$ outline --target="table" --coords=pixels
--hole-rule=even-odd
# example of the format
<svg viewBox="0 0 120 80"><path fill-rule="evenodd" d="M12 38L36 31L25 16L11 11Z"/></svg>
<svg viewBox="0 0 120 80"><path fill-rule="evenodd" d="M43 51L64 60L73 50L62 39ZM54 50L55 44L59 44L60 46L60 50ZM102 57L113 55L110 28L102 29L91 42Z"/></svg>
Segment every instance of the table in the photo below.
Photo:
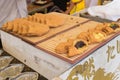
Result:
<svg viewBox="0 0 120 80"><path fill-rule="evenodd" d="M44 5L35 5L32 3L33 4L28 4L28 14L33 14L40 11L44 11L44 13L48 13L47 12L48 7L53 6L55 4L51 1L46 4Z"/></svg>
<svg viewBox="0 0 120 80"><path fill-rule="evenodd" d="M74 68L75 66L83 64L82 65L83 67L84 62L88 62L87 63L92 60L92 63L94 59L94 63L95 62L93 66L95 66L95 69L94 69L97 73L98 68L99 68L105 64L109 64L109 60L110 61L114 59L110 57L112 56L107 56L112 54L110 53L108 53L109 48L112 48L113 50L114 46L118 48L115 49L115 54L117 57L113 58L116 60L112 63L116 62L115 63L119 61L118 59L120 59L120 54L119 56L120 50L119 51L120 47L119 49L118 42L120 45L119 39L120 41L120 32L108 37L104 42L92 45L95 46L91 49L90 50L91 46L90 44L89 50L90 48L89 52L90 54L86 56L81 60L77 61L77 62L72 64L64 60L59 58L56 56L42 50L43 49L38 48L38 45L34 45L30 44L29 43L25 41L21 38L12 34L13 33L8 33L4 31L1 30L1 37L3 48L3 49L11 55L25 64L45 77L49 80L51 80L55 77L58 77L62 79L62 80L66 80L65 77L66 79L69 75L69 71L70 72L75 69ZM92 23L96 23L98 22L91 21L91 23L87 23L88 21L86 23L86 21L80 25L78 26L80 27L74 27L77 29L69 29L69 32L72 32L73 35L73 30L77 30L74 32L80 31L80 30L84 31L85 27L85 26L91 28L95 25ZM64 35L60 33L58 34L60 35L55 35L50 39L55 40L55 38L53 37L59 37ZM85 69L88 70L92 68L90 68ZM70 36L72 35L68 35L67 38ZM66 33L67 33L67 31L63 32ZM81 80L85 80L83 79L78 79ZM66 14L62 14L60 15L64 15ZM69 79L67 80L71 80L73 79ZM117 67L119 66L114 65ZM64 37L66 37L65 34ZM113 47L111 46L112 44L113 46ZM100 59L103 58L102 60ZM89 73L88 76L89 78ZM83 21L82 19L81 21ZM117 49L117 53L116 51ZM112 52L111 50L110 52ZM84 70L83 68L82 70ZM108 61L107 60L108 58Z"/></svg>

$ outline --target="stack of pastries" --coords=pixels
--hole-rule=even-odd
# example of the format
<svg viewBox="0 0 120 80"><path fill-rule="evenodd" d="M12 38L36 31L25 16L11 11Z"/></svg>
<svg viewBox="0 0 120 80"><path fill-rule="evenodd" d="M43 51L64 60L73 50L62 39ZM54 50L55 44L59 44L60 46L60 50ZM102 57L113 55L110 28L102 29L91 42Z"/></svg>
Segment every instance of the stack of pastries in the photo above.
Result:
<svg viewBox="0 0 120 80"><path fill-rule="evenodd" d="M61 16L54 14L52 14L48 13L50 14L45 14L37 13L37 14L30 16L29 16L25 18L16 19L12 21L10 21L6 23L2 26L2 29L6 31L15 33L26 36L40 36L45 34L49 31L51 27L54 27L55 28L60 26L64 24L65 20L65 18L63 17L59 17ZM58 19L60 21L55 21Z"/></svg>
<svg viewBox="0 0 120 80"><path fill-rule="evenodd" d="M32 16L28 16L26 19L29 21L36 22L44 24L46 24L50 27L58 27L64 24L66 19L66 17L62 17L57 14L50 14L52 13L44 14L36 13L36 14Z"/></svg>
<svg viewBox="0 0 120 80"><path fill-rule="evenodd" d="M77 35L76 39L68 39L68 41L59 43L55 48L55 52L59 54L67 54L68 57L72 57L76 55L82 54L84 52L88 49L88 45L91 45L92 44L101 42L105 40L107 36L118 31L120 31L120 25L114 22L110 23L108 23L98 24L95 28L91 29L90 29L87 31L86 32L82 32L78 35Z"/></svg>
<svg viewBox="0 0 120 80"><path fill-rule="evenodd" d="M2 26L2 29L9 32L13 32L21 35L28 36L40 36L48 32L49 30L49 26L47 25L37 23L28 21L24 19L18 19L10 22L8 22Z"/></svg>

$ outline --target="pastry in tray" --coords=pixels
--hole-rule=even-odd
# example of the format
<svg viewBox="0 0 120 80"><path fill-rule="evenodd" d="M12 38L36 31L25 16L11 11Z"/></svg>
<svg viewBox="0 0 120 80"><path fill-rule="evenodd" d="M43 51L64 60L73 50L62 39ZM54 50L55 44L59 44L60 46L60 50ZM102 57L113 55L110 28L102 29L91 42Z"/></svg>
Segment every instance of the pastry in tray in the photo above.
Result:
<svg viewBox="0 0 120 80"><path fill-rule="evenodd" d="M36 22L48 25L50 27L58 27L64 24L65 23L65 19L67 18L63 17L62 17L57 14L52 14L50 13L46 14L36 13L35 15L29 16L28 16L27 20L34 22Z"/></svg>
<svg viewBox="0 0 120 80"><path fill-rule="evenodd" d="M73 44L73 39L68 39L68 41L66 42L62 42L57 45L55 49L56 53L63 54L67 54L68 52L68 47L72 46Z"/></svg>
<svg viewBox="0 0 120 80"><path fill-rule="evenodd" d="M118 31L119 29L120 31L120 26L117 24L113 22L114 23L105 23L106 27L102 30L107 34L110 34Z"/></svg>
<svg viewBox="0 0 120 80"><path fill-rule="evenodd" d="M8 22L7 24L6 31L11 31L13 27L13 22Z"/></svg>
<svg viewBox="0 0 120 80"><path fill-rule="evenodd" d="M8 22L4 24L3 23L2 29L6 31L11 31L12 30L14 25L14 21L10 21Z"/></svg>
<svg viewBox="0 0 120 80"><path fill-rule="evenodd" d="M10 31L17 32L18 25L19 26L21 26L21 23L25 20L22 18L18 18L20 19L16 19L12 21L12 27ZM8 27L9 27L9 26L8 25Z"/></svg>
<svg viewBox="0 0 120 80"><path fill-rule="evenodd" d="M28 24L23 24L22 27L22 32L19 34L26 36L28 31ZM30 24L29 23L29 25L30 25Z"/></svg>
<svg viewBox="0 0 120 80"><path fill-rule="evenodd" d="M3 24L1 29L4 30L6 30L8 22L4 24Z"/></svg>
<svg viewBox="0 0 120 80"><path fill-rule="evenodd" d="M25 26L29 25L28 21L24 19L21 19L15 22L14 23L13 27L12 32L20 34L22 34L23 29L23 25L26 24L28 24Z"/></svg>
<svg viewBox="0 0 120 80"><path fill-rule="evenodd" d="M16 33L18 30L19 23L15 22L13 25L13 27L12 32Z"/></svg>
<svg viewBox="0 0 120 80"><path fill-rule="evenodd" d="M52 14L48 13L47 15L46 13L46 24L50 26L51 27L58 27L64 24L66 19L66 18L56 14Z"/></svg>
<svg viewBox="0 0 120 80"><path fill-rule="evenodd" d="M78 55L78 54L82 54L85 50L87 50L88 43L84 40L80 39L72 39L70 40L66 41L68 42L63 42L57 45L55 49L56 53L63 54L67 54L68 57L72 57Z"/></svg>
<svg viewBox="0 0 120 80"><path fill-rule="evenodd" d="M26 36L41 36L49 31L49 26L47 25L34 22L29 21L25 19L18 19L10 22L6 22L8 23L4 24L2 28L3 30L15 33Z"/></svg>
<svg viewBox="0 0 120 80"><path fill-rule="evenodd" d="M67 42L61 42L63 43L59 43L56 47L55 49L56 53L63 54L67 54L68 52L68 47L69 47Z"/></svg>
<svg viewBox="0 0 120 80"><path fill-rule="evenodd" d="M46 14L38 13L34 14L36 15L29 16L26 18L28 21L35 22L43 24L46 24L46 22L45 18Z"/></svg>
<svg viewBox="0 0 120 80"><path fill-rule="evenodd" d="M33 18L30 14L26 19L29 21L33 21Z"/></svg>
<svg viewBox="0 0 120 80"><path fill-rule="evenodd" d="M106 34L103 32L99 30L90 30L89 33L89 44L91 44L95 43L100 42L106 39Z"/></svg>
<svg viewBox="0 0 120 80"><path fill-rule="evenodd" d="M95 28L95 30L99 30L101 31L107 26L103 24L98 24Z"/></svg>
<svg viewBox="0 0 120 80"><path fill-rule="evenodd" d="M22 23L18 25L18 29L17 33L25 36L41 36L49 31L49 26L44 24L37 23L33 22L26 21L22 22Z"/></svg>
<svg viewBox="0 0 120 80"><path fill-rule="evenodd" d="M10 31L13 29L14 22L12 21L5 23L2 27L2 29L9 32Z"/></svg>
<svg viewBox="0 0 120 80"><path fill-rule="evenodd" d="M46 14L36 13L36 14L32 16L34 16L34 20L40 23L45 24L47 23L45 23L46 21L45 20Z"/></svg>
<svg viewBox="0 0 120 80"><path fill-rule="evenodd" d="M49 26L44 24L34 23L32 24L34 25L29 25L28 27L28 31L26 36L41 36L49 31Z"/></svg>
<svg viewBox="0 0 120 80"><path fill-rule="evenodd" d="M80 39L77 39L73 41L73 45L68 48L68 57L71 57L76 55L81 54L86 51L88 47L88 43L84 40Z"/></svg>
<svg viewBox="0 0 120 80"><path fill-rule="evenodd" d="M15 33L19 32L18 31L19 26L23 25L22 24L23 21L24 23L24 19L15 19L13 22L13 27L11 31Z"/></svg>
<svg viewBox="0 0 120 80"><path fill-rule="evenodd" d="M111 23L104 23L100 25L99 25L94 29L99 30L100 30L108 35L118 31L120 30L120 27L117 23L113 22Z"/></svg>
<svg viewBox="0 0 120 80"><path fill-rule="evenodd" d="M89 42L89 32L81 32L77 37L78 39L82 39L88 42Z"/></svg>
<svg viewBox="0 0 120 80"><path fill-rule="evenodd" d="M35 22L42 23L44 24L45 18L45 14L37 13L34 15L30 16L29 15L26 19L29 21ZM43 20L44 20L44 21L43 22Z"/></svg>
<svg viewBox="0 0 120 80"><path fill-rule="evenodd" d="M13 33L15 31L16 33L16 28L18 28L18 23L21 23L22 19L16 19L12 21L10 21L8 22L3 25L2 28L4 30L10 32L12 31Z"/></svg>

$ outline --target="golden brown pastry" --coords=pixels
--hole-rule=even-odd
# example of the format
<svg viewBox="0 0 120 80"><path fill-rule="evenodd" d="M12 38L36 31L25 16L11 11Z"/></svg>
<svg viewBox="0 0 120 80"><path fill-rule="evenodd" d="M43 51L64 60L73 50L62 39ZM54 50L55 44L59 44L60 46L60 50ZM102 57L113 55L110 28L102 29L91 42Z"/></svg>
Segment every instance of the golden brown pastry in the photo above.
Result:
<svg viewBox="0 0 120 80"><path fill-rule="evenodd" d="M32 16L28 16L27 19L29 21L33 21L33 17Z"/></svg>
<svg viewBox="0 0 120 80"><path fill-rule="evenodd" d="M8 26L8 22L4 24L3 23L2 27L3 31L4 29L5 31Z"/></svg>
<svg viewBox="0 0 120 80"><path fill-rule="evenodd" d="M13 28L13 22L11 21L7 23L6 31L11 31Z"/></svg>
<svg viewBox="0 0 120 80"><path fill-rule="evenodd" d="M45 14L37 13L34 15L33 16L35 19L35 21L43 24L47 24L45 22Z"/></svg>
<svg viewBox="0 0 120 80"><path fill-rule="evenodd" d="M120 28L119 24L118 24L114 22L113 22L109 24L109 27L116 31L117 30Z"/></svg>
<svg viewBox="0 0 120 80"><path fill-rule="evenodd" d="M72 57L76 55L80 54L80 53L77 48L76 48L73 46L72 46L68 48L69 53L68 51L68 57Z"/></svg>
<svg viewBox="0 0 120 80"><path fill-rule="evenodd" d="M74 40L74 41L73 45L69 47L68 52L68 57L70 57L83 53L86 49L87 51L88 44L85 40L78 39Z"/></svg>
<svg viewBox="0 0 120 80"><path fill-rule="evenodd" d="M24 22L24 20L19 20L14 23L15 24L13 28L13 32L20 34L22 33L22 25Z"/></svg>
<svg viewBox="0 0 120 80"><path fill-rule="evenodd" d="M115 32L119 30L120 29L119 25L113 22L114 23L108 23L104 24L106 25L105 29L104 27L102 31L106 33L106 34L110 34Z"/></svg>
<svg viewBox="0 0 120 80"><path fill-rule="evenodd" d="M44 14L35 14L37 15L30 16L27 18L16 19L10 22L7 22L7 23L3 25L2 29L6 30L7 31L11 31L18 34L26 36L40 36L48 32L49 30L49 26L45 24L41 24L36 22L41 22L41 19L39 17ZM44 19L45 21L45 18ZM31 22L32 21L34 22Z"/></svg>
<svg viewBox="0 0 120 80"><path fill-rule="evenodd" d="M37 14L33 15L35 19L35 23L36 22L44 24L41 20L42 18L45 19L44 16L46 14L36 13Z"/></svg>
<svg viewBox="0 0 120 80"><path fill-rule="evenodd" d="M68 48L68 57L71 57L76 55L81 54L86 50L87 50L88 46L88 43L84 40L80 39L76 39L75 41L74 39L73 45Z"/></svg>
<svg viewBox="0 0 120 80"><path fill-rule="evenodd" d="M55 51L56 53L63 54L67 54L68 52L68 43L67 42L64 42L60 43L56 46Z"/></svg>
<svg viewBox="0 0 120 80"><path fill-rule="evenodd" d="M44 24L34 23L32 25L28 25L29 28L28 29L27 36L41 36L49 31L49 26Z"/></svg>
<svg viewBox="0 0 120 80"><path fill-rule="evenodd" d="M13 22L13 27L12 32L17 33L18 31L19 26L22 25L23 19L15 19Z"/></svg>
<svg viewBox="0 0 120 80"><path fill-rule="evenodd" d="M41 22L39 17L36 16L36 22L40 23Z"/></svg>
<svg viewBox="0 0 120 80"><path fill-rule="evenodd" d="M102 31L106 26L106 23L102 23L104 24L99 24L95 27L95 31L96 30Z"/></svg>
<svg viewBox="0 0 120 80"><path fill-rule="evenodd" d="M28 21L36 22L47 25L51 27L58 27L64 24L65 22L65 17L62 17L56 14L49 13L47 14L36 13L35 15L29 16L27 18Z"/></svg>
<svg viewBox="0 0 120 80"><path fill-rule="evenodd" d="M25 36L26 35L27 35L29 27L27 27L31 25L31 27L34 22L31 22L26 20L22 20L21 24L20 22L21 26L21 30L20 34Z"/></svg>
<svg viewBox="0 0 120 80"><path fill-rule="evenodd" d="M68 47L72 46L75 39L69 39L67 40L68 46Z"/></svg>
<svg viewBox="0 0 120 80"><path fill-rule="evenodd" d="M89 34L89 44L95 43L103 41L106 37L106 34L104 32L97 30L93 30L95 31L90 31Z"/></svg>
<svg viewBox="0 0 120 80"><path fill-rule="evenodd" d="M106 23L100 24L94 29L97 30L101 31L107 34L108 35L112 33L117 32L119 29L120 31L120 27L117 23L114 22L110 23Z"/></svg>
<svg viewBox="0 0 120 80"><path fill-rule="evenodd" d="M27 35L28 31L28 27L29 29L28 25L23 24L22 26L22 30L21 35L25 35L23 36Z"/></svg>
<svg viewBox="0 0 120 80"><path fill-rule="evenodd" d="M81 32L77 37L78 39L82 39L88 42L89 42L89 32Z"/></svg>
<svg viewBox="0 0 120 80"><path fill-rule="evenodd" d="M45 24L49 26L46 22L46 14L39 14L39 16L38 16L40 20L40 23Z"/></svg>
<svg viewBox="0 0 120 80"><path fill-rule="evenodd" d="M68 39L68 41L67 42L63 42L57 45L55 49L56 53L63 54L67 54L68 57L72 57L79 54L83 53L87 48L88 44L85 40L79 39Z"/></svg>
<svg viewBox="0 0 120 80"><path fill-rule="evenodd" d="M112 28L108 27L105 27L102 31L106 33L108 35L115 32Z"/></svg>
<svg viewBox="0 0 120 80"><path fill-rule="evenodd" d="M17 32L18 34L22 34L22 26L23 28L22 24L19 24L18 27L18 31Z"/></svg>
<svg viewBox="0 0 120 80"><path fill-rule="evenodd" d="M68 48L73 45L73 39L68 39L67 42L63 42L58 44L55 49L55 52L60 54L64 54L68 53Z"/></svg>
<svg viewBox="0 0 120 80"><path fill-rule="evenodd" d="M23 20L21 19L16 19L10 22L7 23L9 23L7 29L9 31L13 31L15 25L16 27L19 26L15 24L17 24L21 22Z"/></svg>
<svg viewBox="0 0 120 80"><path fill-rule="evenodd" d="M46 24L50 26L51 27L58 27L64 24L65 22L65 17L61 17L60 15L54 14L48 13L50 14L46 14L46 19L45 17Z"/></svg>
<svg viewBox="0 0 120 80"><path fill-rule="evenodd" d="M13 32L15 33L18 32L18 27L19 23L15 22L13 25L12 33Z"/></svg>

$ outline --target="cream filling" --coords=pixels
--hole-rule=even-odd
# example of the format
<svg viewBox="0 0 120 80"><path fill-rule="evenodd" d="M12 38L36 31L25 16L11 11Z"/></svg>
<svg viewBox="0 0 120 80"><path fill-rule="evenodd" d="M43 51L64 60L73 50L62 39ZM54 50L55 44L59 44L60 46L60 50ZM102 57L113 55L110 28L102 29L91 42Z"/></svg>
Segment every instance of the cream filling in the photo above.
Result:
<svg viewBox="0 0 120 80"><path fill-rule="evenodd" d="M98 34L93 34L96 39L103 39L104 37L104 35L100 33L96 33Z"/></svg>

